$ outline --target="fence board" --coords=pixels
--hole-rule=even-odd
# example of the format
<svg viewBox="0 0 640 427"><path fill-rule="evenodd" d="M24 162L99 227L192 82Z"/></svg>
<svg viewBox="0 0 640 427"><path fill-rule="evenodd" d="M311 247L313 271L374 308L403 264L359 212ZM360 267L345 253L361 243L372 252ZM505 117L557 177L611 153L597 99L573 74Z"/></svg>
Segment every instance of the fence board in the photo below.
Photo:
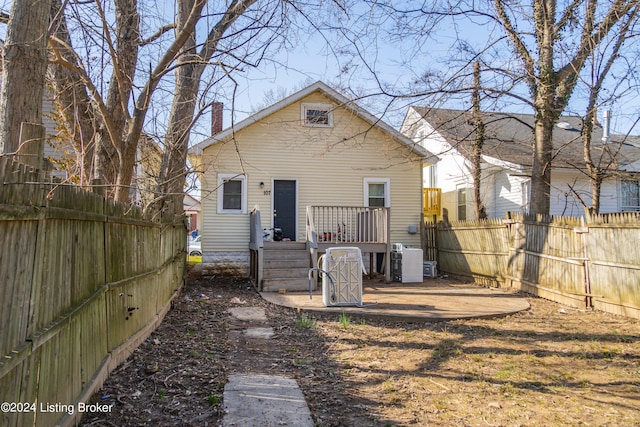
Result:
<svg viewBox="0 0 640 427"><path fill-rule="evenodd" d="M35 261L36 251L36 242L30 237L36 235L37 221L0 221L0 247L0 299L0 340L0 355L5 354L25 340L27 336L28 328L29 305L31 298L31 290L32 272L31 267Z"/></svg>
<svg viewBox="0 0 640 427"><path fill-rule="evenodd" d="M181 218L166 217L159 221L151 221L137 209L107 201L96 195L71 187L43 181L41 173L0 158L0 284L0 401L19 402L57 402L74 406L81 398L88 398L113 366L110 351L126 344L125 352L119 351L119 360L156 327L182 283L185 261L186 228ZM0 414L0 426L37 426L70 425L78 421L77 415L65 417L59 412ZM132 301L109 308L109 299L117 301L117 291Z"/></svg>
<svg viewBox="0 0 640 427"><path fill-rule="evenodd" d="M48 368L39 370L38 387L38 401L44 404L51 403L73 404L76 395L81 393L79 379L80 375L79 352L78 343L75 336L76 330L76 321L70 320L59 331L38 349L42 353L41 365ZM55 425L57 420L63 415L57 412L37 412L36 426L48 426Z"/></svg>
<svg viewBox="0 0 640 427"><path fill-rule="evenodd" d="M101 289L90 303L79 313L78 320L80 343L80 355L81 375L80 379L83 390L89 384L93 376L99 369L108 350L107 343L107 334L108 326L106 316L105 292Z"/></svg>
<svg viewBox="0 0 640 427"><path fill-rule="evenodd" d="M622 215L608 218L609 223L601 222L590 225L587 237L590 265L589 275L594 307L630 317L640 318L640 260L638 256L638 243L640 239L640 226L637 215Z"/></svg>
<svg viewBox="0 0 640 427"><path fill-rule="evenodd" d="M438 261L438 254L437 231L437 223L433 222L426 222L424 229L424 256L426 260Z"/></svg>
<svg viewBox="0 0 640 427"><path fill-rule="evenodd" d="M591 307L640 319L640 267L637 244L640 239L640 214L628 214L582 218L516 217L505 220L501 235L498 221L474 222L438 223L439 266L440 271L478 278L488 279L518 287L530 293L573 306ZM508 256L502 256L505 249Z"/></svg>
<svg viewBox="0 0 640 427"><path fill-rule="evenodd" d="M506 272L506 258L508 254L508 241L505 226L499 221L488 220L484 221L477 221L446 223L440 223L437 230L439 255L439 269L453 274L473 277L478 276L487 278L491 277L498 281L503 280Z"/></svg>
<svg viewBox="0 0 640 427"><path fill-rule="evenodd" d="M14 365L4 375L0 375L0 402L37 402L37 383L36 379L39 363L40 363L39 352L31 352L30 345L26 345L24 348L29 354ZM32 424L33 414L28 412L22 413L13 413L0 411L0 426L18 427L27 426ZM2 362L0 362L0 367L2 367Z"/></svg>

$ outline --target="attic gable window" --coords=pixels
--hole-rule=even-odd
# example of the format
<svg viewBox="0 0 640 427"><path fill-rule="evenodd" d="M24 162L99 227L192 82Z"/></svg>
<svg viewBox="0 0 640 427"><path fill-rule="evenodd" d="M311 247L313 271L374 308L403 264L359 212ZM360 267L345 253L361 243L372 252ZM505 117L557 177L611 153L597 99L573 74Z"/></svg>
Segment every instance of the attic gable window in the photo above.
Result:
<svg viewBox="0 0 640 427"><path fill-rule="evenodd" d="M332 106L327 104L302 104L302 122L304 126L315 127L333 127L333 117Z"/></svg>

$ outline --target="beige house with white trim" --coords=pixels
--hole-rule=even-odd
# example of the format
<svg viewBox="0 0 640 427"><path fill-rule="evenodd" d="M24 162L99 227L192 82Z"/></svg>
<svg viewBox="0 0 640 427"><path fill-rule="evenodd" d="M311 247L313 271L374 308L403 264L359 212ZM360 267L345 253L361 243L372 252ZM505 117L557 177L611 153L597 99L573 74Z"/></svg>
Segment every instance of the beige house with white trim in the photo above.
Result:
<svg viewBox="0 0 640 427"><path fill-rule="evenodd" d="M307 249L321 249L330 245L361 246L363 253L388 251L391 243L400 242L410 247L421 247L420 231L423 207L422 194L422 168L432 154L322 82L317 82L198 144L190 150L190 159L200 173L203 220L202 241L204 269L214 273L232 273L248 276L250 268L250 244L256 245L261 238L252 237L250 213L260 211L260 225L269 235L266 240L277 240L270 247L290 241L305 242ZM385 249L366 243L381 243L382 230L388 234L384 239Z"/></svg>

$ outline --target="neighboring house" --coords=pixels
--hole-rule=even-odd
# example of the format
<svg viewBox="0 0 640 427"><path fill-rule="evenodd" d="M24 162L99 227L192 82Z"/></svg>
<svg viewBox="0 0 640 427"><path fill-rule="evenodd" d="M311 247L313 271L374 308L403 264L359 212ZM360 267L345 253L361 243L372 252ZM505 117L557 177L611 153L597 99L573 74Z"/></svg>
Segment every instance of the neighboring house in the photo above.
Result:
<svg viewBox="0 0 640 427"><path fill-rule="evenodd" d="M189 222L188 226L188 230L190 233L197 229L199 235L202 228L202 224L201 205L200 201L193 196L189 194L185 194L183 202L184 210Z"/></svg>
<svg viewBox="0 0 640 427"><path fill-rule="evenodd" d="M424 162L430 155L427 151L322 82L317 82L198 144L190 150L190 162L200 171L203 218L203 262L209 271L229 271L230 265L236 274L247 274L250 262L250 213L256 206L261 211L261 226L274 236L274 227L281 230L275 237L287 241L307 242L316 236L320 250L329 244L359 246L364 240L376 221L387 221L391 243L400 242L412 247L421 247L420 228L422 208L422 174ZM389 247L381 250L362 246L363 252L388 252ZM372 218L375 211L388 216Z"/></svg>
<svg viewBox="0 0 640 427"><path fill-rule="evenodd" d="M54 109L51 92L45 89L42 106L42 124L45 129L45 141L43 153L45 159L48 159L52 164L53 169L51 175L57 178L63 179L67 178L67 173L64 171L62 166L67 158L73 153L73 147L60 144L56 139L58 132L56 125L52 118L52 113ZM2 86L2 68L0 63L0 86ZM0 42L0 48L2 46Z"/></svg>
<svg viewBox="0 0 640 427"><path fill-rule="evenodd" d="M163 154L159 144L153 138L144 132L139 141L136 159L136 166L132 180L130 196L133 201L140 205L145 207L154 201L158 196L160 176ZM183 208L188 221L188 230L190 234L195 230L199 232L202 228L202 224L201 205L200 201L190 194L185 193L183 200Z"/></svg>
<svg viewBox="0 0 640 427"><path fill-rule="evenodd" d="M440 188L442 192L442 216L450 220L475 219L473 203L472 155L476 137L471 111L409 107L400 131L439 157L438 163L425 168L425 188ZM529 203L534 115L499 113L482 113L486 128L481 160L481 197L488 217L504 217L507 212L527 212ZM586 174L586 168L583 156L582 121L580 117L568 116L560 118L554 131L554 159L552 165L550 215L581 216L585 214L585 205L591 206L591 184ZM593 133L592 156L596 164L607 169L610 176L602 184L600 213L640 210L639 188L640 166L640 146L638 137L612 135L608 143L602 142L602 127L596 126Z"/></svg>

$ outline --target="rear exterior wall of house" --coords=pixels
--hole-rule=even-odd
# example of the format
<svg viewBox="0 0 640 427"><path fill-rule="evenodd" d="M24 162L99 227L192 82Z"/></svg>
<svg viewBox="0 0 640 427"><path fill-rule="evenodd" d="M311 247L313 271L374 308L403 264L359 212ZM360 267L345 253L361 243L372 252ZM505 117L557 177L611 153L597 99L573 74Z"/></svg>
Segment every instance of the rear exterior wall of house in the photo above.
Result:
<svg viewBox="0 0 640 427"><path fill-rule="evenodd" d="M291 180L296 182L296 196L297 200L295 240L306 241L306 205L356 206L369 206L365 195L367 182L385 183L391 215L391 240L413 247L420 247L420 234L409 234L408 229L411 224L419 227L422 210L422 158L405 145L400 143L385 132L363 120L351 111L337 105L321 93L316 92L236 132L233 140L218 141L205 149L203 154L202 199L204 216L203 261L207 270L213 272L230 269L239 274L248 274L249 211L259 205L263 228L271 228L273 223L273 180ZM220 213L218 196L221 177L243 176L246 192L241 213ZM311 127L302 125L301 113L302 104L331 105L332 127Z"/></svg>

